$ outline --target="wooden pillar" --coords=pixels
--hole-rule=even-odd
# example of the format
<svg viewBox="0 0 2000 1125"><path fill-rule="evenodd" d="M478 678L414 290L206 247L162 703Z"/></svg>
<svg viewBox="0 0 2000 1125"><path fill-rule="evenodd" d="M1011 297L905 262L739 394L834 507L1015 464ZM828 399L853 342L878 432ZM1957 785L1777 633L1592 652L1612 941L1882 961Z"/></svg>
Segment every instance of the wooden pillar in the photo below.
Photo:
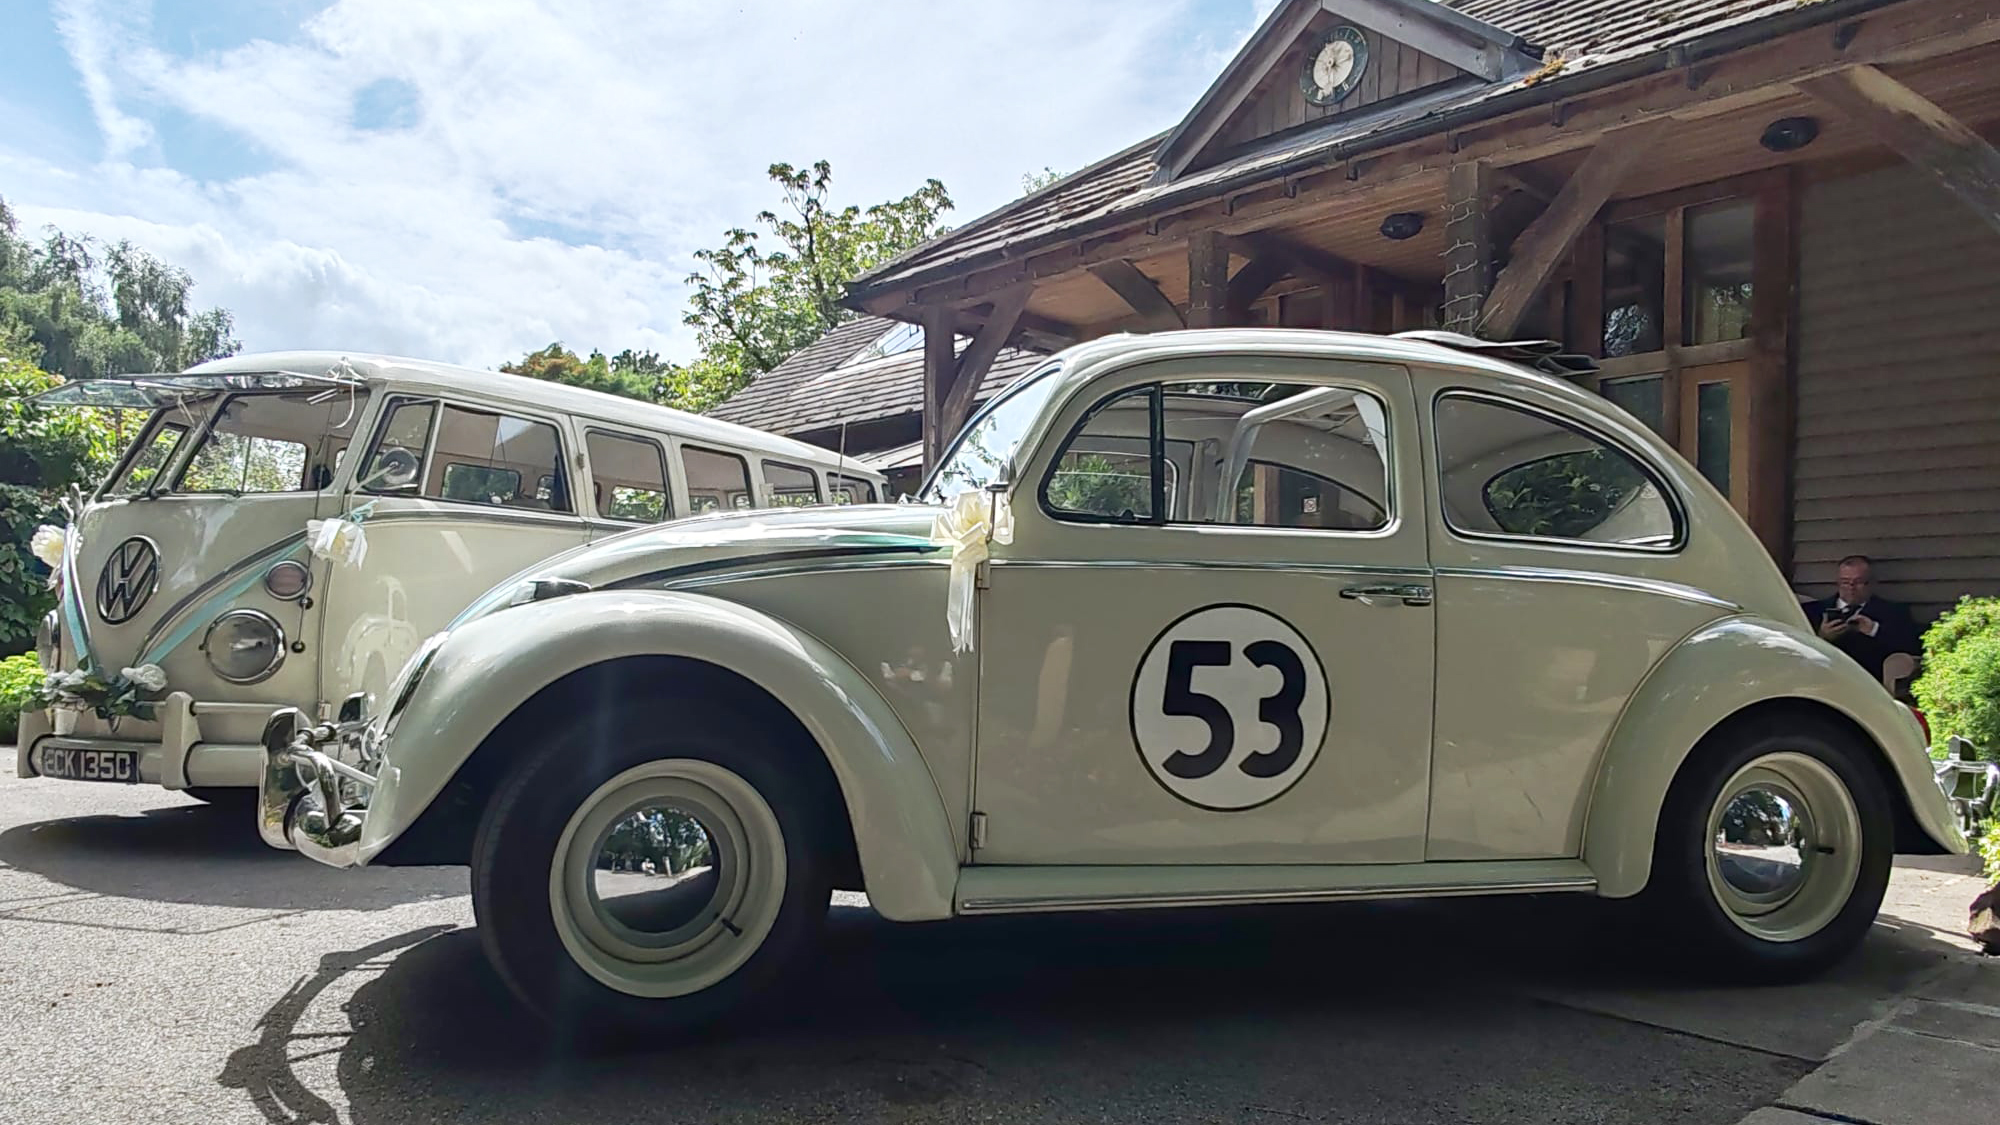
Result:
<svg viewBox="0 0 2000 1125"><path fill-rule="evenodd" d="M1579 236L1572 253L1572 303L1567 311L1570 335L1569 346L1580 354L1601 358L1603 354L1604 306L1604 265L1605 253L1604 228L1601 222L1591 222Z"/></svg>
<svg viewBox="0 0 2000 1125"><path fill-rule="evenodd" d="M1795 170L1783 167L1766 174L1756 193L1755 206L1751 316L1754 351L1751 362L1748 418L1749 460L1748 521L1778 565L1789 574L1791 565L1792 450L1794 439L1794 328L1798 266L1798 188Z"/></svg>
<svg viewBox="0 0 2000 1125"><path fill-rule="evenodd" d="M1189 289L1187 326L1191 328L1221 327L1227 323L1229 250L1220 233L1212 231L1196 233L1189 241Z"/></svg>
<svg viewBox="0 0 2000 1125"><path fill-rule="evenodd" d="M1441 313L1444 330L1471 334L1480 323L1484 302L1492 287L1494 254L1490 225L1491 169L1482 161L1461 161L1453 165L1448 173L1445 238L1445 298Z"/></svg>
<svg viewBox="0 0 2000 1125"><path fill-rule="evenodd" d="M954 435L942 432L944 403L948 397L956 370L954 323L950 310L942 306L930 306L923 313L924 351L922 435L923 471L926 475L939 464L944 444Z"/></svg>

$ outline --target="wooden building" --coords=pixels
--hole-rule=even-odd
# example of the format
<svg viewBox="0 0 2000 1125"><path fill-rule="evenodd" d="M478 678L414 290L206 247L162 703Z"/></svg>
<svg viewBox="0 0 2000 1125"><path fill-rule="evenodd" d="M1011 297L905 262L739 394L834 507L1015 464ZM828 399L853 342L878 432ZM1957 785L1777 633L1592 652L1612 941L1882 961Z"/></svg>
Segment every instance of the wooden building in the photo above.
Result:
<svg viewBox="0 0 2000 1125"><path fill-rule="evenodd" d="M1875 556L1883 589L1930 616L1962 593L2000 593L2000 223L2000 157L1984 138L2000 114L2000 3L1944 0L1284 0L1179 124L887 263L850 287L851 308L923 328L920 371L905 398L920 409L927 462L994 385L993 359L1116 332L1252 323L1382 331L1439 325L1496 338L1556 337L1602 361L1590 384L1656 427L1725 490L1804 591L1829 589L1835 560L1852 551Z"/></svg>

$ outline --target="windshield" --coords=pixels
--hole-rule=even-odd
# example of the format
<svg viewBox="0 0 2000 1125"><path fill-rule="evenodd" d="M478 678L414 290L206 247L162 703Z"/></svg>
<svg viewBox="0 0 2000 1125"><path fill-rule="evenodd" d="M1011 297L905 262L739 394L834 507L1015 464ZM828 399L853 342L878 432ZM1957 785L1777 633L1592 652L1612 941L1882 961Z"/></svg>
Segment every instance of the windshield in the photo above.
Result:
<svg viewBox="0 0 2000 1125"><path fill-rule="evenodd" d="M106 496L156 495L163 492L244 494L316 491L330 485L366 405L367 391L346 386L287 392L256 392L184 401L158 411L139 435L119 471L103 491Z"/></svg>
<svg viewBox="0 0 2000 1125"><path fill-rule="evenodd" d="M918 496L927 503L944 503L963 491L982 489L1000 479L1011 464L1021 437L1039 416L1055 386L1054 374L1061 368L1054 362L1021 379L973 417Z"/></svg>

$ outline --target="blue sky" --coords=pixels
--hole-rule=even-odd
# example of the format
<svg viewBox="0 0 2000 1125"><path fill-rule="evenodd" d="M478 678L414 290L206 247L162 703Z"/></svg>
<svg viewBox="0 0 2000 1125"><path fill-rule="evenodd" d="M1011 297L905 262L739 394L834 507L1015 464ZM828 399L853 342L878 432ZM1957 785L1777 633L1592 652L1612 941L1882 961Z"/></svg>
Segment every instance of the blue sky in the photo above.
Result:
<svg viewBox="0 0 2000 1125"><path fill-rule="evenodd" d="M50 223L110 240L129 238L193 272L198 302L233 308L247 350L307 347L393 352L488 366L558 338L576 349L654 348L685 359L693 342L680 320L693 253L777 201L763 174L770 162L833 161L837 202L867 203L906 192L935 175L952 191L960 224L1018 194L1024 172L1075 168L1173 124L1198 96L1275 0L745 0L462 0L457 4L378 0L10 0L0 47L0 193L32 232Z"/></svg>

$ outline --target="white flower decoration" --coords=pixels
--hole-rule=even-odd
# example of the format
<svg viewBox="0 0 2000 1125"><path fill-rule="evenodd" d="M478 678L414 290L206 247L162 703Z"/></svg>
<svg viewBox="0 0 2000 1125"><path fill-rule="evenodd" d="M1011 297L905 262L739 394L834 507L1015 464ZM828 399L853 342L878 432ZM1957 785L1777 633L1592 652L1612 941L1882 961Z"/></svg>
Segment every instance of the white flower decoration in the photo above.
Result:
<svg viewBox="0 0 2000 1125"><path fill-rule="evenodd" d="M159 691L165 689L167 682L166 674L158 665L149 663L134 667L128 667L121 670L120 677L148 691Z"/></svg>
<svg viewBox="0 0 2000 1125"><path fill-rule="evenodd" d="M359 565L365 558L368 547L361 524L348 519L329 519L325 520L308 520L306 526L306 540L308 548L313 555L347 565Z"/></svg>
<svg viewBox="0 0 2000 1125"><path fill-rule="evenodd" d="M66 535L64 529L51 525L38 526L31 539L30 549L33 556L53 570L60 569L63 560Z"/></svg>

